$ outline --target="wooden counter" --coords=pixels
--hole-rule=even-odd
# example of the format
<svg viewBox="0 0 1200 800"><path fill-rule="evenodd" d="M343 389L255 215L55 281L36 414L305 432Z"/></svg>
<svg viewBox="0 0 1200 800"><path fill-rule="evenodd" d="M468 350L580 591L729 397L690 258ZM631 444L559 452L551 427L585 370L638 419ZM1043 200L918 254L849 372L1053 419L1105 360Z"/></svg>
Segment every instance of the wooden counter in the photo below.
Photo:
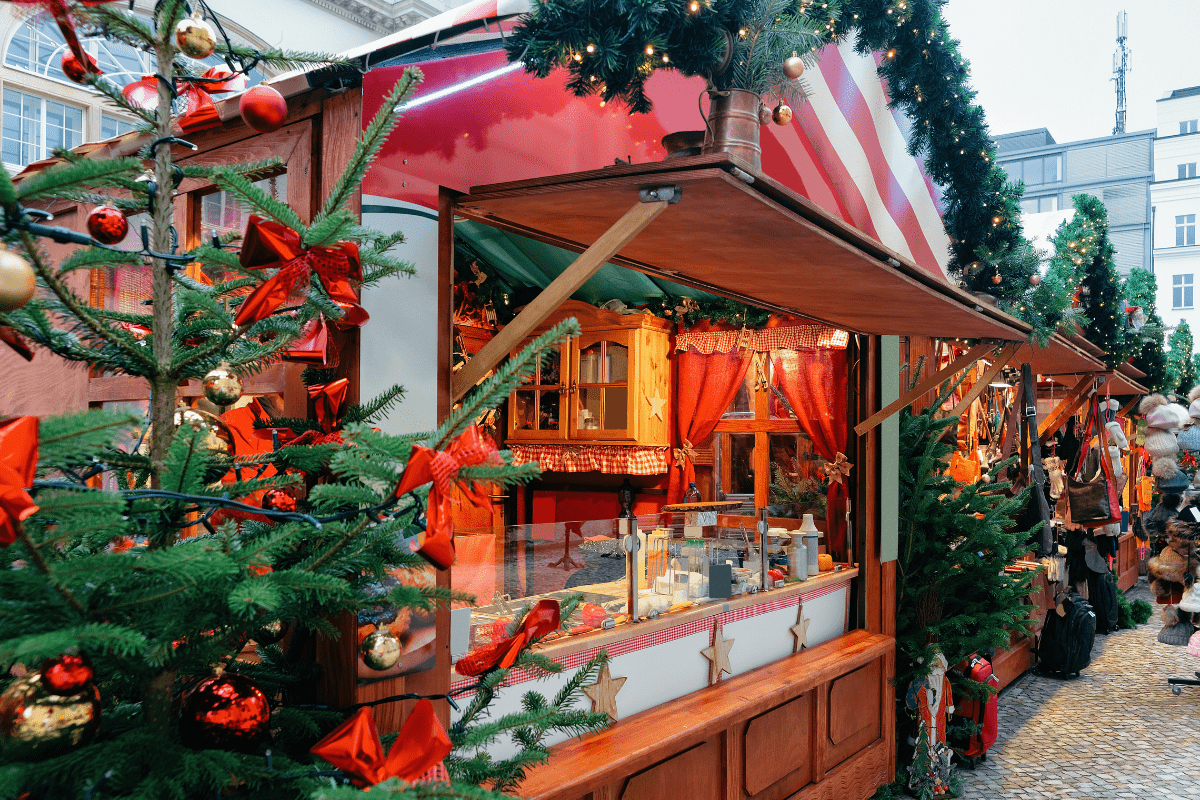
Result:
<svg viewBox="0 0 1200 800"><path fill-rule="evenodd" d="M603 732L554 746L549 763L533 770L517 793L532 800L717 800L744 799L863 800L889 779L889 759L895 745L894 690L890 683L896 643L891 637L859 630L616 722Z"/></svg>

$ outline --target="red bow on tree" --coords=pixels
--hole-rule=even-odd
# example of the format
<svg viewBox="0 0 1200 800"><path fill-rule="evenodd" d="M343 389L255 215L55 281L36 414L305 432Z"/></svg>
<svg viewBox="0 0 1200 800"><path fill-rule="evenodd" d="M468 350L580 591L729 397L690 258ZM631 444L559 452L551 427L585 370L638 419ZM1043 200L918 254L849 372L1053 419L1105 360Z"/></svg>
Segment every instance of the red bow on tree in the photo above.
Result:
<svg viewBox="0 0 1200 800"><path fill-rule="evenodd" d="M455 669L460 675L477 676L497 668L506 669L513 665L522 650L532 642L560 628L560 607L556 600L543 600L538 602L526 617L515 635L503 641L470 652L455 664Z"/></svg>
<svg viewBox="0 0 1200 800"><path fill-rule="evenodd" d="M332 434L340 425L340 410L348 391L349 382L345 377L323 385L308 386L308 395L313 404L317 423L325 434Z"/></svg>
<svg viewBox="0 0 1200 800"><path fill-rule="evenodd" d="M10 348L27 361L31 361L34 354L28 343L25 340L15 329L9 326L0 325L0 342L4 342Z"/></svg>
<svg viewBox="0 0 1200 800"><path fill-rule="evenodd" d="M34 480L38 454L38 418L33 416L22 416L0 422L0 545L6 546L17 540L14 522L22 521L38 511L38 507L26 490Z"/></svg>
<svg viewBox="0 0 1200 800"><path fill-rule="evenodd" d="M433 482L428 499L426 531L417 538L416 551L440 569L447 569L454 562L454 549L451 508L453 485L461 467L487 463L495 459L496 445L473 424L443 452L420 446L415 446L395 491L395 496L400 497L427 483ZM476 507L485 507L489 503L488 494L479 485L472 483L463 488L467 499Z"/></svg>
<svg viewBox="0 0 1200 800"><path fill-rule="evenodd" d="M178 118L177 122L182 132L188 134L220 125L221 118L211 95L244 90L247 82L244 74L235 74L227 69L212 67L204 73L201 81L180 78L180 95L187 100L187 110Z"/></svg>
<svg viewBox="0 0 1200 800"><path fill-rule="evenodd" d="M416 703L385 758L373 715L369 707L362 708L352 717L313 746L310 751L346 774L358 786L367 788L394 777L413 783L450 753L452 746L448 736L435 715L432 703L426 698Z"/></svg>
<svg viewBox="0 0 1200 800"><path fill-rule="evenodd" d="M23 5L38 5L45 9L52 17L59 28L70 52L81 69L85 72L94 74L98 76L103 74L99 69L95 60L85 50L79 39L72 20L68 12L68 5L66 0L8 0ZM85 6L95 6L105 4L116 0L79 0Z"/></svg>
<svg viewBox="0 0 1200 800"><path fill-rule="evenodd" d="M280 223L251 215L240 255L240 264L247 269L277 268L279 272L254 289L244 300L235 319L237 326L255 322L268 316L283 304L297 284L312 272L317 274L330 297L346 314L336 323L343 326L362 326L369 317L360 304L350 281L360 281L362 274L357 245L351 242L341 242L334 248L320 247L304 248L297 232Z"/></svg>

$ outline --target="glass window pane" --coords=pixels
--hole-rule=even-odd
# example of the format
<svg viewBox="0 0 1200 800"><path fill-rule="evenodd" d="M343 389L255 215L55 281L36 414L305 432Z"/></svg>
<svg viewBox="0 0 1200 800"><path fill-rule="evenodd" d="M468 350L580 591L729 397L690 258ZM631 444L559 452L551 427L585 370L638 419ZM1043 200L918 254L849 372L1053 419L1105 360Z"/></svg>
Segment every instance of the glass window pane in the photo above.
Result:
<svg viewBox="0 0 1200 800"><path fill-rule="evenodd" d="M1030 198L1028 199L1023 199L1020 203L1020 208L1022 213L1036 213L1038 210L1038 204L1036 199Z"/></svg>
<svg viewBox="0 0 1200 800"><path fill-rule="evenodd" d="M754 379L752 370L748 370L746 377L723 415L723 419L745 419L754 417L753 398Z"/></svg>
<svg viewBox="0 0 1200 800"><path fill-rule="evenodd" d="M540 395L539 414L539 430L559 430L560 402L560 391L541 391Z"/></svg>
<svg viewBox="0 0 1200 800"><path fill-rule="evenodd" d="M516 392L512 412L514 416L514 430L535 430L536 392L522 390Z"/></svg>
<svg viewBox="0 0 1200 800"><path fill-rule="evenodd" d="M604 430L625 430L628 426L627 418L628 396L628 388L623 387L609 387L604 389L605 406L604 425Z"/></svg>
<svg viewBox="0 0 1200 800"><path fill-rule="evenodd" d="M753 470L754 458L754 434L727 434L729 446L728 453L723 453L722 475L723 481L722 489L728 494L754 495L754 474ZM728 479L727 486L723 479Z"/></svg>
<svg viewBox="0 0 1200 800"><path fill-rule="evenodd" d="M582 387L578 388L579 404L577 415L577 429L582 430L598 430L604 427L603 400L603 390L598 387Z"/></svg>
<svg viewBox="0 0 1200 800"><path fill-rule="evenodd" d="M607 382L623 382L628 380L628 347L611 342L606 344L606 368L608 375Z"/></svg>
<svg viewBox="0 0 1200 800"><path fill-rule="evenodd" d="M1024 162L1023 174L1026 185L1039 185L1043 183L1043 167L1041 159L1031 159Z"/></svg>
<svg viewBox="0 0 1200 800"><path fill-rule="evenodd" d="M825 461L813 450L812 443L808 436L802 433L774 434L769 435L772 469L769 502L773 505L785 506L782 516L794 516L799 518L806 513L812 513L818 519L825 519L827 484L820 470Z"/></svg>

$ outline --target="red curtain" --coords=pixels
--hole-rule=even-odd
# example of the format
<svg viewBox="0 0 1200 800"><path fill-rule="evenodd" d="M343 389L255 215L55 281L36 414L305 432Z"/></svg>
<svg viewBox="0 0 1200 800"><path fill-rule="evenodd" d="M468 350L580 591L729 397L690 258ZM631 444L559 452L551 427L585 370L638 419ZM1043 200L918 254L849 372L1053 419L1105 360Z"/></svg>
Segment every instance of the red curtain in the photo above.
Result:
<svg viewBox="0 0 1200 800"><path fill-rule="evenodd" d="M675 353L677 439L668 492L668 503L681 502L688 483L695 480L692 448L698 445L710 435L735 396L745 377L754 355L749 349L740 349L727 354L715 352L708 356L692 349Z"/></svg>
<svg viewBox="0 0 1200 800"><path fill-rule="evenodd" d="M773 378L798 416L801 427L812 441L816 452L831 463L838 453L845 453L848 435L847 408L847 388L848 372L847 351L843 349L823 348L806 351L782 350L772 351ZM831 480L827 498L827 551L837 560L844 560L848 553L846 539L845 512L848 493L846 483Z"/></svg>

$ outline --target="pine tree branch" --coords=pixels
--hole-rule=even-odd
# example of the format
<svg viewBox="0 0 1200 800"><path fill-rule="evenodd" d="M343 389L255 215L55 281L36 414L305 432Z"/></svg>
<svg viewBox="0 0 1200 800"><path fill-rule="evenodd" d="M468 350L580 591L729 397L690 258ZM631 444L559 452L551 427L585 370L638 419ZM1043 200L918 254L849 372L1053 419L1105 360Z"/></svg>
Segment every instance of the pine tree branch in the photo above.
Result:
<svg viewBox="0 0 1200 800"><path fill-rule="evenodd" d="M67 588L61 585L55 580L50 566L28 534L22 521L18 519L11 520L18 538L24 545L34 564L47 578L50 584L77 613L86 617L87 613L83 606Z"/></svg>
<svg viewBox="0 0 1200 800"><path fill-rule="evenodd" d="M153 360L138 348L128 343L92 315L83 304L65 285L61 283L44 262L35 240L27 231L22 230L19 235L31 263L38 275L70 313L97 337L107 342L132 359L138 362L153 375L156 365Z"/></svg>

